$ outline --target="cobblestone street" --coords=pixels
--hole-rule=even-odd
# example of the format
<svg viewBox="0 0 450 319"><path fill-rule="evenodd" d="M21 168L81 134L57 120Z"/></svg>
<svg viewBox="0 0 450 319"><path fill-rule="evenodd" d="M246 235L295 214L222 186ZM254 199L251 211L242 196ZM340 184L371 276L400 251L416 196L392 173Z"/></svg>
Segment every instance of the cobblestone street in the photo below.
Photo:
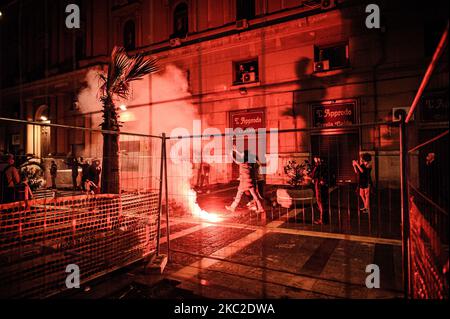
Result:
<svg viewBox="0 0 450 319"><path fill-rule="evenodd" d="M165 278L179 282L178 287L203 297L210 298L389 298L401 297L401 242L395 239L330 232L319 226L307 226L294 222L295 213L293 210L274 214L268 211L265 220L243 208L232 214L221 208L233 191L225 190L216 195L208 194L198 200L203 208L217 213L225 219L217 224L205 222L181 215L173 217L171 229L170 260L164 274ZM367 289L364 281L368 275L365 271L368 264L375 264L380 267L381 281L381 289ZM162 247L162 252L167 251L166 242Z"/></svg>
<svg viewBox="0 0 450 319"><path fill-rule="evenodd" d="M181 282L180 287L195 292L195 294L209 298L294 298L391 298L401 295L401 257L400 248L397 244L355 241L351 237L347 240L334 238L305 236L298 234L287 234L265 229L252 230L211 226L205 227L178 238L171 243L172 255L165 276ZM370 290L365 287L366 265L373 263L379 265L381 270L381 289ZM193 225L184 232L197 227ZM202 257L198 255L206 255L211 257Z"/></svg>

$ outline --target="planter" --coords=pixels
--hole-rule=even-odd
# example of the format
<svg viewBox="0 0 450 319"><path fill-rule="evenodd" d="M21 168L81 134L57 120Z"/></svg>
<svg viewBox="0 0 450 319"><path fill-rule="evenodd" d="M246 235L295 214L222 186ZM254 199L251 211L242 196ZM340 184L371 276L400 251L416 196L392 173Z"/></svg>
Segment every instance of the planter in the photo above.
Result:
<svg viewBox="0 0 450 319"><path fill-rule="evenodd" d="M277 189L277 201L280 206L284 208L291 208L294 204L299 205L311 205L315 202L315 198L313 189L309 188L305 188L301 189Z"/></svg>

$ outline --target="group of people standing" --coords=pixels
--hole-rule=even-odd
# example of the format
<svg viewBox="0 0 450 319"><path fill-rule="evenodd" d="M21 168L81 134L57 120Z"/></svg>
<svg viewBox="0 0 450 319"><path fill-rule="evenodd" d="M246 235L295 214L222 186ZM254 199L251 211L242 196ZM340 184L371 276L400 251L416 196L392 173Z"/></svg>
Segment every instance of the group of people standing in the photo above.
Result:
<svg viewBox="0 0 450 319"><path fill-rule="evenodd" d="M314 185L316 199L320 214L320 218L314 222L316 224L329 224L329 193L330 181L326 164L323 159L319 157L314 157L314 167L311 174L311 178ZM371 162L372 158L368 152L361 155L359 160L353 160L352 164L354 171L357 176L357 191L362 201L363 207L359 210L364 213L370 213L370 195L373 184L371 176L372 166Z"/></svg>
<svg viewBox="0 0 450 319"><path fill-rule="evenodd" d="M100 178L102 169L99 160L94 160L91 162L80 157L80 158L70 158L67 164L71 167L72 177L72 185L74 190L83 190L84 192L97 194L100 193ZM81 168L81 181L80 185L78 185L79 168Z"/></svg>
<svg viewBox="0 0 450 319"><path fill-rule="evenodd" d="M260 186L259 170L260 164L257 158L250 160L250 155L247 150L240 154L234 147L233 152L233 159L239 166L239 185L237 193L232 204L224 208L231 212L235 212L244 194L248 193L252 198L248 205L256 207L256 212L261 214L265 212L262 202L264 193ZM329 200L330 178L326 161L317 155L314 159L314 164L310 174L306 178L310 180L314 186L314 191L318 208L321 216L314 223L320 225L329 223ZM371 172L372 168L371 161L371 154L365 153L360 156L359 161L354 160L352 164L355 174L357 174L357 184L359 196L362 200L363 207L359 209L365 214L370 211L370 193L372 185Z"/></svg>

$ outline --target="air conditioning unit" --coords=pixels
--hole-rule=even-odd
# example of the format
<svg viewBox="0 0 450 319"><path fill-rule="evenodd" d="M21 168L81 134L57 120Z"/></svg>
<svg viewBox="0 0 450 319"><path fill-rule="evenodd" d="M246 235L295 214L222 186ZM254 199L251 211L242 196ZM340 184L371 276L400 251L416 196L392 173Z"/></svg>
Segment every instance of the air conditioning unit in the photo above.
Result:
<svg viewBox="0 0 450 319"><path fill-rule="evenodd" d="M401 120L401 118L402 116L405 120L410 110L410 108L408 107L398 107L392 109L392 120L393 122L397 122ZM414 116L413 117L412 115L411 120L414 120Z"/></svg>
<svg viewBox="0 0 450 319"><path fill-rule="evenodd" d="M256 80L256 73L254 72L246 72L242 74L241 81L243 83L255 82Z"/></svg>
<svg viewBox="0 0 450 319"><path fill-rule="evenodd" d="M236 29L239 30L243 30L248 28L249 27L248 20L246 19L240 19L242 20L237 20L236 23Z"/></svg>
<svg viewBox="0 0 450 319"><path fill-rule="evenodd" d="M326 71L330 70L330 65L329 60L322 60L324 61L314 62L314 72L319 72Z"/></svg>
<svg viewBox="0 0 450 319"><path fill-rule="evenodd" d="M174 38L170 39L170 46L172 47L176 47L181 45L181 39L179 38Z"/></svg>
<svg viewBox="0 0 450 319"><path fill-rule="evenodd" d="M324 10L333 9L336 5L336 0L321 0L321 9Z"/></svg>

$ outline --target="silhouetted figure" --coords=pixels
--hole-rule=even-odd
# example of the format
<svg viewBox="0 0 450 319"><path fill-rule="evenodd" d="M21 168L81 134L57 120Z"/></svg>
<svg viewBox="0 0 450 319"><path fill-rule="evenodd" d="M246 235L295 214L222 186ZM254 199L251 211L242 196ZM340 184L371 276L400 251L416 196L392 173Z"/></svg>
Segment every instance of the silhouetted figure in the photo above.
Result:
<svg viewBox="0 0 450 319"><path fill-rule="evenodd" d="M22 201L25 203L25 207L29 209L29 200L33 199L33 193L30 187L28 182L28 178L24 177L22 181L17 187L17 196L16 200L18 201Z"/></svg>
<svg viewBox="0 0 450 319"><path fill-rule="evenodd" d="M90 163L87 159L85 162L83 158L80 158L81 167L82 171L81 184L82 189L85 191L86 191L85 184L87 179L88 180L89 179L90 171Z"/></svg>
<svg viewBox="0 0 450 319"><path fill-rule="evenodd" d="M8 155L7 160L7 166L3 169L2 176L3 199L2 202L7 203L15 202L17 196L16 189L20 182L20 177L19 172L15 166L14 155Z"/></svg>
<svg viewBox="0 0 450 319"><path fill-rule="evenodd" d="M320 216L319 220L314 221L315 224L329 224L329 214L328 210L329 204L329 191L328 170L324 161L319 157L314 157L314 167L311 174L312 180L314 184L316 200L319 208Z"/></svg>
<svg viewBox="0 0 450 319"><path fill-rule="evenodd" d="M200 164L199 175L199 182L197 186L199 190L199 193L203 192L205 189L208 193L209 191L208 189L210 181L209 179L210 173L210 164L206 163L202 163Z"/></svg>
<svg viewBox="0 0 450 319"><path fill-rule="evenodd" d="M100 161L98 160L94 160L90 166L89 168L89 172L88 177L91 182L96 185L94 193L99 193L100 191L100 177L102 169L100 165Z"/></svg>
<svg viewBox="0 0 450 319"><path fill-rule="evenodd" d="M71 157L68 161L68 165L70 166L72 175L72 180L73 190L77 190L78 189L78 185L77 180L79 172L78 173L78 168L80 165L79 161L75 157Z"/></svg>
<svg viewBox="0 0 450 319"><path fill-rule="evenodd" d="M371 154L365 153L360 156L359 162L355 160L353 162L353 167L355 172L358 176L358 182L359 194L363 202L363 208L359 209L363 212L368 213L370 209L370 189L372 185L371 172L372 168L371 167Z"/></svg>
<svg viewBox="0 0 450 319"><path fill-rule="evenodd" d="M57 188L56 181L58 168L55 161L53 160L51 163L50 172L52 184L52 189L56 189Z"/></svg>

